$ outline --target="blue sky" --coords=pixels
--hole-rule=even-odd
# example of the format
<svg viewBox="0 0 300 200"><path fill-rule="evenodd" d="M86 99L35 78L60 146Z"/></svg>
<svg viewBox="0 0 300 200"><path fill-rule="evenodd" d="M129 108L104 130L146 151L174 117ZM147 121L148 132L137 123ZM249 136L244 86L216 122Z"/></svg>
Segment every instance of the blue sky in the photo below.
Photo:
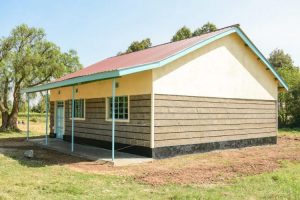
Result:
<svg viewBox="0 0 300 200"><path fill-rule="evenodd" d="M77 51L84 66L92 64L103 59L114 55L118 52L126 49L132 41L150 37L154 45L169 41L172 36L181 26L185 25L193 29L201 26L208 21L215 23L219 27L239 23L249 37L266 56L275 48L281 48L291 55L297 65L300 66L300 11L300 1L278 0L274 1L266 0L239 1L235 0L212 0L208 1L200 0L139 0L116 1L86 0L28 0L24 1L16 0L0 0L0 36L5 36L9 34L10 30L18 24L25 23L32 26L45 28L48 39L54 42L64 50L73 49Z"/></svg>

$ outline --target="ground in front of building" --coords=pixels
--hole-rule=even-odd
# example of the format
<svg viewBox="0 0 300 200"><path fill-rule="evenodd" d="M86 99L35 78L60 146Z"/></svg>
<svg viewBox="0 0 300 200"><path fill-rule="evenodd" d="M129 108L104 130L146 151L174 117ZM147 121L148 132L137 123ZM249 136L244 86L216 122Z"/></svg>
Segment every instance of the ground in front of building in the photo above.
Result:
<svg viewBox="0 0 300 200"><path fill-rule="evenodd" d="M162 199L202 199L270 199L297 199L300 195L300 131L289 131L280 132L277 145L273 145L221 151L175 157L132 166L114 167L104 164L100 164L79 158L40 148L24 141L24 133L0 133L0 182L1 186L0 199L30 199L34 198L55 199L76 199L81 198L92 199L101 197L107 199L139 199L143 198ZM30 160L23 157L24 150L33 149L35 153L35 158ZM40 135L36 132L35 136Z"/></svg>

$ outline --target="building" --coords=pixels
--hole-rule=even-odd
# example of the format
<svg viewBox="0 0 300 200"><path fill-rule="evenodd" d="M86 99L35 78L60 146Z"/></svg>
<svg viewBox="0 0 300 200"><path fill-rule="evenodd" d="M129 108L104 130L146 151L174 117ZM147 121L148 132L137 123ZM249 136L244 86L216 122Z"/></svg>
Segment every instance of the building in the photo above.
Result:
<svg viewBox="0 0 300 200"><path fill-rule="evenodd" d="M217 149L233 148L267 144L275 144L277 140L277 101L278 91L288 89L286 84L267 60L248 38L238 25L234 25L210 33L184 40L155 46L145 50L108 58L76 72L65 76L53 82L46 84L24 89L23 92L50 91L50 132L52 136L72 142L72 151L75 143L89 144L111 149L123 151L155 158L162 158L183 154L207 151Z"/></svg>

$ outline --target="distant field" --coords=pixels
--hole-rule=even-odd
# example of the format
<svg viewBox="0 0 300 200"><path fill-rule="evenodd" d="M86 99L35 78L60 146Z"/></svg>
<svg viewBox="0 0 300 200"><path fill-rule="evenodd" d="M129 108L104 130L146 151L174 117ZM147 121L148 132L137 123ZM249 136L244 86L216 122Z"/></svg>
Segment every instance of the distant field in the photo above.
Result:
<svg viewBox="0 0 300 200"><path fill-rule="evenodd" d="M45 121L46 122L45 114L37 113L30 113L30 134L31 136L35 136L44 135L45 133L46 125ZM25 136L25 134L27 130L27 113L19 113L19 117L18 120L19 122L18 127L23 131L20 133L11 133L12 137L16 137ZM1 123L1 116L0 118L0 125ZM1 138L1 134L0 132L0 136ZM50 129L47 130L50 131Z"/></svg>

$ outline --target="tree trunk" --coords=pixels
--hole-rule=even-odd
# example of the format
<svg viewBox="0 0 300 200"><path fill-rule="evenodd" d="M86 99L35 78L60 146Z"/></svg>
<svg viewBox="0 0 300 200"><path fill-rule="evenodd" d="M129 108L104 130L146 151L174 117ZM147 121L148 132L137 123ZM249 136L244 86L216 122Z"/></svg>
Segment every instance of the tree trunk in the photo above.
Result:
<svg viewBox="0 0 300 200"><path fill-rule="evenodd" d="M8 102L8 94L9 80L6 78L4 82L3 94L3 98L1 99L0 100L0 109L2 117L2 121L1 125L0 130L7 130L8 128L9 120L8 105L7 100Z"/></svg>
<svg viewBox="0 0 300 200"><path fill-rule="evenodd" d="M8 121L8 116L9 116L7 111L3 111L5 112L2 112L2 123L0 129L1 130L6 130L7 129Z"/></svg>
<svg viewBox="0 0 300 200"><path fill-rule="evenodd" d="M16 85L14 89L13 98L13 103L12 110L9 116L8 123L8 128L12 130L19 131L21 130L18 127L18 115L19 109L20 93L20 86L18 85Z"/></svg>
<svg viewBox="0 0 300 200"><path fill-rule="evenodd" d="M20 88L19 86L15 86L13 96L13 104L11 113L9 115L7 109L6 110L2 110L2 123L1 130L4 131L6 130L21 131L18 127L18 116L19 108L20 92Z"/></svg>
<svg viewBox="0 0 300 200"><path fill-rule="evenodd" d="M1 131L5 131L10 130L17 131L17 132L21 131L18 127L18 112L16 112L16 111L10 114L9 115L7 111L3 112L2 113L2 124L0 128Z"/></svg>
<svg viewBox="0 0 300 200"><path fill-rule="evenodd" d="M18 122L17 124L18 120L18 111L15 111L13 112L9 115L7 129L17 131L19 131L17 132L21 131L18 127Z"/></svg>

